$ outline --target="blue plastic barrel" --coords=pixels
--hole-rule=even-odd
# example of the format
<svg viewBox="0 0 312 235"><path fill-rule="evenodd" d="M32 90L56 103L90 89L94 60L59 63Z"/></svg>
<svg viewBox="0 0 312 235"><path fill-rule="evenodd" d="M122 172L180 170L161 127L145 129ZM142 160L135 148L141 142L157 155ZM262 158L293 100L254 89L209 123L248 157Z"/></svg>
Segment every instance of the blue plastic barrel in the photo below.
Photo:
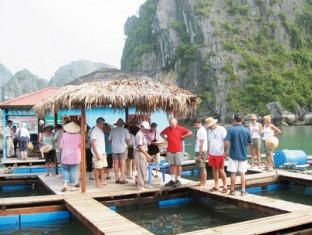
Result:
<svg viewBox="0 0 312 235"><path fill-rule="evenodd" d="M278 167L284 164L285 163L295 162L297 164L295 165L300 165L307 164L307 155L304 151L300 150L284 150L280 151L277 151L274 155L274 162L276 167Z"/></svg>

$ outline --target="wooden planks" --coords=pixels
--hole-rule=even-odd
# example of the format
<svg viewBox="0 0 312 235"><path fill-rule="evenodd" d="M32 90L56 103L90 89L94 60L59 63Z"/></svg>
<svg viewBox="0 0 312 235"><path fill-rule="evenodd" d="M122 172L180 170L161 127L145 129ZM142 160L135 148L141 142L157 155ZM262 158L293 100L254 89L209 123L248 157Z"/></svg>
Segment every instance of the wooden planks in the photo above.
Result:
<svg viewBox="0 0 312 235"><path fill-rule="evenodd" d="M116 234L120 233L135 234L151 234L150 232L139 226L106 207L99 202L91 198L86 195L81 195L73 196L75 195L65 196L65 204L68 209L84 224L95 234Z"/></svg>
<svg viewBox="0 0 312 235"><path fill-rule="evenodd" d="M275 232L292 227L303 225L312 224L312 213L311 209L307 209L299 212L285 214L268 217L263 218L250 221L247 221L239 223L216 227L208 229L185 233L184 234L200 235L203 234L211 235L236 234L244 235L245 234L258 234L271 233Z"/></svg>
<svg viewBox="0 0 312 235"><path fill-rule="evenodd" d="M140 193L136 191L134 180L129 180L129 184L126 185L114 184L115 179L108 180L109 185L102 188L95 188L95 181L86 180L86 193L74 192L61 192L63 182L62 178L54 177L45 177L40 174L39 179L57 195L42 196L38 197L10 198L0 199L1 205L5 207L13 205L15 207L21 206L21 208L7 210L6 213L37 213L45 209L40 203L56 203L47 209L52 211L63 210L65 206L95 234L126 234L146 234L152 234L106 207L101 203L93 198L110 197L134 196L139 197ZM260 211L265 211L274 214L284 213L281 215L277 215L250 221L207 229L193 232L187 234L249 234L268 233L282 230L286 228L309 224L312 224L311 207L300 204L251 194L243 197L238 194L234 196L217 192L210 193L208 189L214 185L213 179L207 181L207 188L202 189L195 187L192 181L183 180L180 189L185 188L196 192L196 196L203 195L207 197ZM267 182L278 182L275 172L267 172L259 174L246 175L247 181L247 185L260 185ZM293 179L309 182L312 182L312 176L282 171L279 170L279 174L282 179L293 181ZM163 184L154 184L154 188L148 189L145 193L156 193L163 193L167 190L174 190L163 187ZM39 204L33 208L27 207L29 203ZM239 187L241 177L237 177L237 184ZM171 179L167 175L166 179ZM229 186L229 179L227 179L228 184Z"/></svg>

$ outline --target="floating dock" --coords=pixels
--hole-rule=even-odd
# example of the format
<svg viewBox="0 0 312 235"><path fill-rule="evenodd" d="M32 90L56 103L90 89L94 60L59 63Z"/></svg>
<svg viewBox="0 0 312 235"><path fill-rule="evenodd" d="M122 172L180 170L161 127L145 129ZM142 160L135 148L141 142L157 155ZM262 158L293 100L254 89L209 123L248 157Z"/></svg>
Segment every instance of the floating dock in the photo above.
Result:
<svg viewBox="0 0 312 235"><path fill-rule="evenodd" d="M0 211L0 216L19 214L27 214L68 210L72 213L87 227L95 234L135 234L152 234L152 233L118 214L107 206L104 201L108 199L122 203L122 198L139 198L147 201L151 198L163 195L170 197L174 192L181 193L186 192L190 195L196 197L205 197L254 210L265 212L272 216L263 218L232 224L186 233L188 234L263 234L279 232L291 228L312 227L312 206L310 206L252 194L246 196L242 196L238 193L234 196L217 192L209 192L209 188L213 187L213 180L208 180L207 188L201 188L195 185L198 183L186 179L182 179L182 186L174 189L165 187L160 178L156 180L153 179L153 187L143 192L137 192L134 180L127 180L130 182L124 185L116 184L114 177L106 181L109 185L102 188L96 188L94 180L86 179L86 194L79 191L71 192L72 191L61 192L63 185L62 179L58 176L54 177L50 176L46 177L42 174L36 174L41 183L50 190L53 195L43 196L4 198L0 199L1 210ZM270 183L274 184L284 180L298 183L308 186L312 186L312 176L278 170L278 177L275 171L256 174L252 174L246 175L247 187L262 187ZM18 174L12 175L8 174L0 175L1 180L7 180L16 177L34 177L35 174ZM237 186L239 189L240 181L240 177L237 177ZM308 229L306 234L312 233L312 229ZM169 181L170 176L166 174L166 181ZM230 179L228 178L228 185L230 185Z"/></svg>

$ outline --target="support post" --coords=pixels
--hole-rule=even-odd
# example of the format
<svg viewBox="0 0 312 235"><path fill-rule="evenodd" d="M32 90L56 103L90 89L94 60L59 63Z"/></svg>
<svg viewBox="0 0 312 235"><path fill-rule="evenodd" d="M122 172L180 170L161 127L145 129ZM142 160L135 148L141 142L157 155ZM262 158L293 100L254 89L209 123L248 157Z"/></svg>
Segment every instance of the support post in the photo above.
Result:
<svg viewBox="0 0 312 235"><path fill-rule="evenodd" d="M129 112L128 107L125 107L125 121L128 125L129 121Z"/></svg>
<svg viewBox="0 0 312 235"><path fill-rule="evenodd" d="M82 103L81 110L81 192L84 193L86 192L86 119L85 108L83 104Z"/></svg>
<svg viewBox="0 0 312 235"><path fill-rule="evenodd" d="M54 125L56 131L57 119L58 114L56 111L54 114ZM58 162L56 157L55 160L55 174L58 175Z"/></svg>

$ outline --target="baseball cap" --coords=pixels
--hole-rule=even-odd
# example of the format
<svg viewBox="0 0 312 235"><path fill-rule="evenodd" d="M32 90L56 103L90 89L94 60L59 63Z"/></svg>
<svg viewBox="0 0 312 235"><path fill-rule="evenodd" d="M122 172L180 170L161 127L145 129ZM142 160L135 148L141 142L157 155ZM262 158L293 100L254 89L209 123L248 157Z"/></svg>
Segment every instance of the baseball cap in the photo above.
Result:
<svg viewBox="0 0 312 235"><path fill-rule="evenodd" d="M233 119L238 122L241 122L243 119L242 115L238 113L236 113L235 115L234 113Z"/></svg>
<svg viewBox="0 0 312 235"><path fill-rule="evenodd" d="M150 125L149 122L145 121L144 120L141 124L141 127L143 127L148 130L150 129Z"/></svg>

